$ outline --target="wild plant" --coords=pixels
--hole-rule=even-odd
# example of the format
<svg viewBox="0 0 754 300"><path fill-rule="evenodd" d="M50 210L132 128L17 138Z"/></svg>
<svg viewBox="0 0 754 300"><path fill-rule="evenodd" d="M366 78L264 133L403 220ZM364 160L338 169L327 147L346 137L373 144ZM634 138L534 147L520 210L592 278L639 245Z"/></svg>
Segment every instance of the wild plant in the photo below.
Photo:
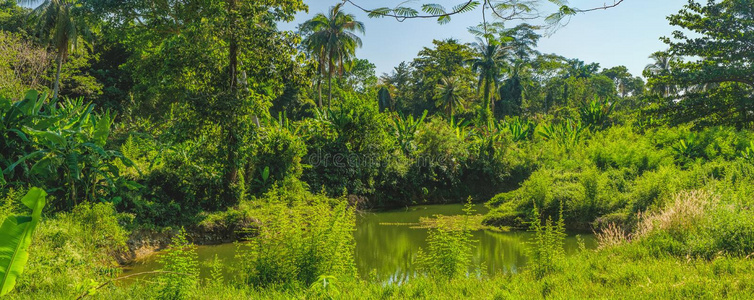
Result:
<svg viewBox="0 0 754 300"><path fill-rule="evenodd" d="M676 157L676 161L684 164L692 160L701 156L702 148L701 143L696 134L690 132L686 137L681 139L671 146Z"/></svg>
<svg viewBox="0 0 754 300"><path fill-rule="evenodd" d="M464 139L469 136L468 135L468 131L467 130L470 125L469 121L462 118L459 119L454 116L451 116L449 122L450 120L450 126L455 134L459 139Z"/></svg>
<svg viewBox="0 0 754 300"><path fill-rule="evenodd" d="M739 157L743 158L745 160L750 162L754 162L754 141L750 141L749 145L743 150L739 153Z"/></svg>
<svg viewBox="0 0 754 300"><path fill-rule="evenodd" d="M406 117L400 114L396 114L393 118L393 122L389 124L393 134L396 138L400 147L407 156L415 150L414 137L417 131L424 121L428 113L429 112L425 110L420 118L414 118L412 114Z"/></svg>
<svg viewBox="0 0 754 300"><path fill-rule="evenodd" d="M163 265L161 276L158 278L159 288L159 299L187 299L192 293L197 286L199 273L198 266L198 258L195 246L187 240L187 234L184 228L181 228L177 235L173 239L169 246L159 258L159 262Z"/></svg>
<svg viewBox="0 0 754 300"><path fill-rule="evenodd" d="M465 216L465 221L458 227L452 227L451 223L438 222L438 226L434 228L430 228L427 240L428 246L426 252L422 251L417 255L416 260L419 269L430 276L437 277L449 280L461 276L465 275L471 262L471 258L474 241L470 229L469 218L474 212L470 196L464 208Z"/></svg>
<svg viewBox="0 0 754 300"><path fill-rule="evenodd" d="M534 232L534 238L529 249L531 268L537 278L541 278L552 272L559 270L561 262L565 258L564 245L566 235L563 214L563 204L561 203L557 221L553 221L551 216L547 216L543 223L539 210L535 204L531 214L530 225L530 231Z"/></svg>
<svg viewBox="0 0 754 300"><path fill-rule="evenodd" d="M349 207L345 199L332 200L320 196L316 196L302 203L283 203L273 202L266 204L261 216L263 225L256 236L241 248L238 254L244 276L243 281L247 285L259 287L283 284L297 284L310 285L314 283L322 276L353 276L355 269L353 259L353 234L354 220L353 209Z"/></svg>
<svg viewBox="0 0 754 300"><path fill-rule="evenodd" d="M614 108L615 102L611 103L608 99L600 100L595 97L595 99L581 104L579 111L580 120L583 125L591 130L599 130L604 129Z"/></svg>
<svg viewBox="0 0 754 300"><path fill-rule="evenodd" d="M564 122L543 125L540 134L545 140L553 140L560 146L568 150L577 144L581 139L585 128L580 121L575 121L569 118Z"/></svg>
<svg viewBox="0 0 754 300"><path fill-rule="evenodd" d="M530 121L523 121L518 117L514 117L506 122L511 133L514 142L518 142L526 140L530 140L533 136L537 125Z"/></svg>

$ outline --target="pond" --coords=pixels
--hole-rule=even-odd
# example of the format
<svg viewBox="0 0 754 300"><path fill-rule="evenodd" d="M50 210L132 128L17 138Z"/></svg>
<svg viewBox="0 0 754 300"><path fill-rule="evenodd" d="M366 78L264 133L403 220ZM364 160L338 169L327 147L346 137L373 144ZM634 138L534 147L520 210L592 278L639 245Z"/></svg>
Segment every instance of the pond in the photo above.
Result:
<svg viewBox="0 0 754 300"><path fill-rule="evenodd" d="M356 244L354 257L360 277L384 281L401 281L414 272L412 264L413 258L420 248L426 248L427 230L410 225L418 223L421 217L431 217L435 215L462 215L463 204L447 204L445 205L425 205L393 210L373 212L362 212L358 214L354 236ZM509 232L500 232L485 230L473 231L474 247L470 272L482 270L490 274L501 272L515 272L527 263L527 249L534 233L517 231ZM216 256L228 265L235 259L236 244L223 244L221 245L199 246L197 250L202 269L202 276L209 276L209 264ZM156 261L157 257L153 255L135 263L124 270L124 275L159 269L161 265ZM578 241L575 235L569 234L565 242L566 254L570 255L578 251ZM586 248L596 248L596 241L592 234L582 234L581 238ZM484 214L487 210L481 205L475 205L476 213Z"/></svg>

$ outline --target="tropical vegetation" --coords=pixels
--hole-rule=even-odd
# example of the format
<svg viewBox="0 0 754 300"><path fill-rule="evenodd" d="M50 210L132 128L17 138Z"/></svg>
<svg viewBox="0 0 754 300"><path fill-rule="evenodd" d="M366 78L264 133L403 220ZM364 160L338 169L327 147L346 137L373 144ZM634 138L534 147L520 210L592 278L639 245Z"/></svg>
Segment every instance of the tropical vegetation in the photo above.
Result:
<svg viewBox="0 0 754 300"><path fill-rule="evenodd" d="M668 47L647 55L651 61L640 77L625 66L609 66L537 51L538 41L573 17L597 9L621 9L620 2L593 9L577 9L562 1L547 1L559 7L538 26L534 2L464 1L454 8L426 2L413 9L408 2L393 8L365 8L352 1L336 1L330 10L303 21L295 15L308 9L302 0L242 1L102 1L50 0L39 3L0 1L0 295L14 299L228 299L581 298L752 298L754 266L754 119L752 115L754 11L748 1L724 0L701 2L693 0L667 19L679 30L661 39ZM359 275L354 255L357 224L363 211L446 203L466 203L464 215L427 220L426 246L410 258L418 270L403 280L383 281ZM377 77L375 64L357 56L366 27L354 12L409 22L417 18L432 18L451 27L451 16L479 12L496 19L468 29L478 42L469 44L453 38L435 40L389 73ZM526 265L493 273L472 262L476 244L472 232L480 228L504 232L531 231ZM196 245L237 242L234 261L199 261ZM156 250L161 270L124 274L136 259ZM565 253L565 239L573 233L594 234L599 246L590 250L582 240L576 253ZM280 30L280 22L301 22L296 31ZM505 17L532 22L506 28ZM484 215L474 214L473 203L484 203Z"/></svg>

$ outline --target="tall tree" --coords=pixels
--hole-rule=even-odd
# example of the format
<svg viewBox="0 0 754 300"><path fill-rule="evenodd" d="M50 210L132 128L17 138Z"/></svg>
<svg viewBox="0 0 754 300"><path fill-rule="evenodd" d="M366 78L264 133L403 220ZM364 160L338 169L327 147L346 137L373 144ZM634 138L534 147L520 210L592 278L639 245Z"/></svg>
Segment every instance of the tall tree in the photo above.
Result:
<svg viewBox="0 0 754 300"><path fill-rule="evenodd" d="M658 51L648 57L654 61L647 65L644 70L644 76L656 78L666 77L670 75L673 67L680 62L680 59L674 55L668 52ZM654 80L650 86L653 92L657 93L664 97L668 97L672 94L676 92L675 86L666 82Z"/></svg>
<svg viewBox="0 0 754 300"><path fill-rule="evenodd" d="M306 8L301 0L271 0L267 1L233 0L209 1L196 0L174 1L127 0L123 1L94 0L84 2L84 7L105 20L114 28L131 54L126 65L135 83L133 94L141 113L159 120L170 112L181 110L181 115L168 123L181 128L172 136L173 142L182 142L201 137L216 144L210 145L213 159L222 172L222 189L210 192L218 194L218 201L205 209L211 209L235 202L240 195L241 171L250 170L251 159L243 149L252 143L258 124L256 116L267 115L270 102L285 91L286 83L298 81L297 66L301 60L294 46L299 39L294 33L278 31L277 22L292 21L295 13Z"/></svg>
<svg viewBox="0 0 754 300"><path fill-rule="evenodd" d="M36 8L32 11L32 15L36 20L37 26L37 30L41 38L50 44L56 50L56 71L53 89L53 99L58 98L60 87L60 76L62 67L64 60L68 57L69 51L74 51L80 46L83 41L82 36L89 32L89 28L80 10L81 5L75 0L45 0ZM31 5L36 4L38 1L30 0L22 0L21 3Z"/></svg>
<svg viewBox="0 0 754 300"><path fill-rule="evenodd" d="M412 71L410 64L402 62L389 74L384 74L380 77L380 81L394 91L391 93L396 96L394 105L397 104L403 105L410 96L411 95Z"/></svg>
<svg viewBox="0 0 754 300"><path fill-rule="evenodd" d="M467 44L461 43L454 39L448 39L444 40L433 40L434 48L426 47L421 50L411 64L411 72L413 91L409 100L402 106L408 109L407 113L418 115L425 110L432 112L436 110L435 99L435 92L437 84L439 84L443 78L454 76L471 86L474 81L474 75L468 67L467 61L474 56L473 49Z"/></svg>
<svg viewBox="0 0 754 300"><path fill-rule="evenodd" d="M307 34L303 42L306 48L316 57L319 64L319 70L327 77L328 83L328 106L331 106L332 96L332 78L336 73L342 75L346 67L352 60L355 55L356 48L362 47L362 41L355 33L364 34L365 30L364 24L356 20L354 14L347 14L341 11L343 3L332 6L327 15L320 13L316 15L311 19L302 24L302 31ZM322 106L321 93L318 105Z"/></svg>
<svg viewBox="0 0 754 300"><path fill-rule="evenodd" d="M494 113L495 109L494 102L494 91L496 91L500 76L505 63L505 48L501 46L499 42L489 39L485 40L478 37L477 42L472 44L476 51L476 57L468 61L471 65L471 69L478 74L478 88L483 98L483 119L487 119L494 118Z"/></svg>
<svg viewBox="0 0 754 300"><path fill-rule="evenodd" d="M700 2L693 0L689 0L682 10L668 17L671 25L678 26L684 29L674 31L673 36L661 39L669 46L668 53L679 58L675 60L665 59L660 67L670 65L670 68L658 68L659 72L650 72L649 85L665 87L665 95L660 104L661 108L658 112L664 116L672 123L689 122L699 126L727 124L739 127L752 127L754 123L754 8L751 1L741 0L724 0Z"/></svg>
<svg viewBox="0 0 754 300"><path fill-rule="evenodd" d="M442 81L436 86L436 93L437 105L445 110L446 116L452 117L456 108L463 106L463 102L469 93L468 87L464 85L464 83L456 77L446 77L440 80Z"/></svg>

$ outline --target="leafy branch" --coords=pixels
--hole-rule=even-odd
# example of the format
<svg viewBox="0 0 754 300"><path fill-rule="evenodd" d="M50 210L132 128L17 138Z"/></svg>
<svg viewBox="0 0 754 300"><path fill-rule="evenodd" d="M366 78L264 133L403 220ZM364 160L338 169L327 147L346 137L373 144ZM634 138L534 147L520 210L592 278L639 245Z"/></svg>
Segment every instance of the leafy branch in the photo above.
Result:
<svg viewBox="0 0 754 300"><path fill-rule="evenodd" d="M530 20L542 17L536 8L536 4L545 0L506 0L502 1L488 0L479 1L475 0L464 1L448 9L442 5L434 3L428 3L422 4L420 10L403 5L409 1L403 2L394 8L382 7L370 9L358 4L353 0L342 0L342 4L349 4L365 12L371 17L391 17L401 22L410 19L417 19L436 18L439 24L447 24L453 15L470 12L474 10L481 5L483 17L487 17L485 9L489 8L494 16L503 20ZM586 9L581 9L569 6L566 0L548 0L546 1L558 6L557 11L546 17L545 21L552 26L558 26L562 20L575 14L608 9L616 7L625 1L623 0L613 0L612 4L606 3L602 5Z"/></svg>

